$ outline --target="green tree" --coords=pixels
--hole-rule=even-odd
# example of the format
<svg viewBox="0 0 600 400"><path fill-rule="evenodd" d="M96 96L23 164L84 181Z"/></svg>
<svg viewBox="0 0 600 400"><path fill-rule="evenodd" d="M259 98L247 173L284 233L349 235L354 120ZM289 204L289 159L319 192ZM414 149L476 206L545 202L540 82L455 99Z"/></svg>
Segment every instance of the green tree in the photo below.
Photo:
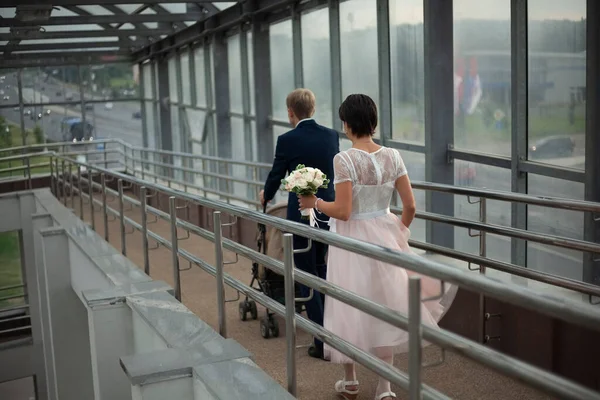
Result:
<svg viewBox="0 0 600 400"><path fill-rule="evenodd" d="M36 124L33 130L33 132L34 138L36 143L44 143L44 137L43 130L40 126L39 124Z"/></svg>
<svg viewBox="0 0 600 400"><path fill-rule="evenodd" d="M12 146L12 135L10 131L10 129L7 123L6 122L5 118L0 116L0 148L7 148Z"/></svg>

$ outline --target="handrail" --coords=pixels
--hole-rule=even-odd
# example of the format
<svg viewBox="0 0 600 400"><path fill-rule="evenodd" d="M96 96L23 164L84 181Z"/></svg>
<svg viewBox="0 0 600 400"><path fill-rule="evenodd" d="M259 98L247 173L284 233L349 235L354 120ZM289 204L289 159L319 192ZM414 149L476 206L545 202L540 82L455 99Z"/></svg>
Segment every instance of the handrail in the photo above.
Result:
<svg viewBox="0 0 600 400"><path fill-rule="evenodd" d="M548 196L541 196L500 191L491 189L470 188L422 181L411 181L414 189L435 191L458 195L486 198L492 200L523 203L530 205L585 212L591 212L600 213L600 204L595 202ZM148 153L158 154L225 163L257 168L271 168L270 164L221 158L217 157L164 150L152 149L132 145L120 139L99 139L94 141L82 142L60 142L20 146L0 150L0 154L4 152L18 151L28 149L45 148L67 146L86 146L104 143L107 144L114 143L132 150ZM125 154L126 158L130 157Z"/></svg>
<svg viewBox="0 0 600 400"><path fill-rule="evenodd" d="M278 218L235 205L209 199L140 179L136 177L59 156L57 158L78 165L142 186L184 199L196 204L241 218L247 219L313 240L369 257L444 281L449 282L509 303L541 312L551 317L578 324L600 331L600 312L595 308L584 304L580 304L548 295L541 297L538 292L509 283L504 283L488 277L471 274L443 264L410 254L393 251L384 247L341 236L334 233L309 227L303 224Z"/></svg>
<svg viewBox="0 0 600 400"><path fill-rule="evenodd" d="M563 378L507 356L444 330L435 329L423 325L423 338L497 369L509 375L526 381L537 387L565 398L599 398L599 394ZM405 329L410 325L410 321L403 315L386 307L369 301L328 282L301 271L295 272L298 281L398 327ZM280 273L285 269L281 262L227 239L223 239L224 247L258 262ZM142 183L146 187L200 204L206 201L176 190L171 189L116 172L90 166L101 174L106 174L138 184ZM322 328L297 315L299 325L324 341L339 349L349 349L344 342L338 343L339 338L334 337ZM248 295L260 303L267 302L267 306L278 314L285 314L283 306L274 304L255 293L247 286L231 277L227 276L224 283ZM210 240L215 240L214 234L180 219L175 218L176 225ZM184 250L177 249L178 254L213 275L215 268ZM230 210L232 215L246 217L242 214L266 217L260 219L271 220L276 218L221 203L223 211ZM149 237L166 247L172 249L171 243L153 232L146 230ZM120 216L122 223L127 223L143 233L143 226L127 217ZM390 250L384 251L385 254L367 254L367 249L358 249L358 253L378 257L389 258L389 253L397 253ZM146 210L165 219L170 214L146 205ZM426 398L437 398L438 393L424 385L423 390ZM129 201L135 205L141 205L140 201L120 194L121 199ZM394 371L384 371L386 378L398 381L398 375L393 375ZM286 225L291 228L298 224L282 220L281 225ZM359 357L363 354L359 352L357 357L359 361L369 362L369 358ZM115 215L120 215L119 211L106 207L107 211ZM351 239L340 237L339 243L352 242ZM573 310L571 305L565 304L565 310ZM337 236L328 232L324 237ZM62 184L71 185L65 178ZM511 295L517 297L519 293L513 291ZM406 387L406 382L401 380L402 387ZM95 203L102 203L96 199L90 199ZM98 183L92 183L93 187L98 187ZM519 305L527 307L527 302ZM107 188L107 192L115 192ZM546 300L542 300L539 304L543 304ZM377 372L382 370L376 366ZM293 231L298 229L284 229ZM516 285L502 285L507 287Z"/></svg>

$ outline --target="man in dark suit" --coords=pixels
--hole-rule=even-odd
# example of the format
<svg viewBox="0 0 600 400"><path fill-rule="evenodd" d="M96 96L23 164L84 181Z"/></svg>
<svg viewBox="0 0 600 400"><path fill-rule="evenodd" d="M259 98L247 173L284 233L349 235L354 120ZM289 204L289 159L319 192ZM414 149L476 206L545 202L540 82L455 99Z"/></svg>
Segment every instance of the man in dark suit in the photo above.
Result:
<svg viewBox="0 0 600 400"><path fill-rule="evenodd" d="M333 164L334 157L339 151L339 137L337 131L318 125L312 117L315 111L315 96L309 89L297 89L290 93L286 100L288 111L288 118L294 129L278 137L273 165L266 182L264 189L260 194L262 204L271 201L280 188L282 179L300 164L319 169L333 182L334 177ZM326 280L326 260L327 246L321 243L313 242L309 252L293 254L296 268ZM308 317L312 321L323 326L324 296L315 290L313 296L305 305ZM307 220L301 218L297 195L291 192L288 198L287 219L298 222L309 224ZM323 358L323 343L315 338L314 345L309 348L308 353L311 357ZM316 195L325 201L333 201L335 197L333 183L326 189L321 189ZM298 250L308 248L308 239L294 235L293 239L294 249ZM302 297L309 297L310 289L301 284ZM323 229L329 229L327 223L319 222L319 226ZM318 218L326 222L328 218L323 215Z"/></svg>

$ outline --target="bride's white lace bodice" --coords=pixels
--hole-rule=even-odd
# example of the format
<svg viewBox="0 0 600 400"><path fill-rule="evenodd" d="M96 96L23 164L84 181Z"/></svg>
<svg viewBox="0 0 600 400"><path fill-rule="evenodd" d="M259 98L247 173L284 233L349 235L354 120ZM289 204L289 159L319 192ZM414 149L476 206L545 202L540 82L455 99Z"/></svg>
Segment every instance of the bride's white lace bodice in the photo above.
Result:
<svg viewBox="0 0 600 400"><path fill-rule="evenodd" d="M351 181L353 186L352 219L363 219L372 218L388 213L395 186L396 180L407 173L403 160L397 150L385 147L381 147L380 149L372 153L352 148L336 155L334 159L334 167L335 175L334 184Z"/></svg>

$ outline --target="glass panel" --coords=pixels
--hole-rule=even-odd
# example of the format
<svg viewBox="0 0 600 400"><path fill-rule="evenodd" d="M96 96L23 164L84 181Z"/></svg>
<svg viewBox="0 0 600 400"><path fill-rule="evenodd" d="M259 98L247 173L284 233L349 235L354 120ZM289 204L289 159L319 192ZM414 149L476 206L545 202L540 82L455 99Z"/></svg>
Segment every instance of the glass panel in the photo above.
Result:
<svg viewBox="0 0 600 400"><path fill-rule="evenodd" d="M147 63L142 65L143 71L143 75L144 95L145 99L153 100L153 83L152 68L150 63Z"/></svg>
<svg viewBox="0 0 600 400"><path fill-rule="evenodd" d="M156 137L155 116L154 103L150 101L145 101L145 112L144 116L146 123L147 135L148 147L153 149L157 148L156 143Z"/></svg>
<svg viewBox="0 0 600 400"><path fill-rule="evenodd" d="M575 168L584 169L585 151L584 135L585 131L586 63L586 0L576 0L560 3L536 0L528 1L529 75L529 158L536 161Z"/></svg>
<svg viewBox="0 0 600 400"><path fill-rule="evenodd" d="M183 104L187 105L191 105L191 88L189 84L190 80L189 59L189 54L187 51L181 54L181 69L182 87L183 91L182 92Z"/></svg>
<svg viewBox="0 0 600 400"><path fill-rule="evenodd" d="M376 2L369 0L349 0L340 4L340 33L342 76L342 90L343 98L354 93L362 93L370 96L379 105L378 60L377 37L377 19ZM379 136L378 129L375 136Z"/></svg>
<svg viewBox="0 0 600 400"><path fill-rule="evenodd" d="M215 79L214 66L215 68L214 61L214 44L210 43L210 64L211 70L210 68L211 78L211 85L213 110L215 103L216 99L215 90L216 90Z"/></svg>
<svg viewBox="0 0 600 400"><path fill-rule="evenodd" d="M178 152L182 151L181 133L180 126L179 114L179 110L177 106L170 106L171 120L171 130L172 135L173 151Z"/></svg>
<svg viewBox="0 0 600 400"><path fill-rule="evenodd" d="M316 107L315 118L320 124L331 127L333 123L332 118L331 63L329 33L329 13L327 7L319 10L302 15L302 43L304 86L310 89L315 93L316 99ZM318 26L320 29L311 29Z"/></svg>
<svg viewBox="0 0 600 400"><path fill-rule="evenodd" d="M419 181L424 180L425 162L425 154L405 151L400 151L400 153L406 166L409 178L414 181ZM411 239L425 242L426 238L426 224L425 220L415 219L410 227L411 233ZM417 211L425 211L425 192L420 190L413 190L416 202ZM401 203L399 196L395 196L397 206L400 207Z"/></svg>
<svg viewBox="0 0 600 400"><path fill-rule="evenodd" d="M287 20L270 26L270 64L272 81L271 85L273 117L280 120L287 121L288 119L286 103L286 97L294 88L294 76L292 30L291 20Z"/></svg>
<svg viewBox="0 0 600 400"><path fill-rule="evenodd" d="M582 252L551 246L543 245L529 241L527 253L527 267L534 269L582 281ZM584 215L580 212L565 210L560 210L542 207L528 206L528 229L545 234L554 235L583 240ZM584 200L584 185L580 183L530 174L528 178L528 193L533 195L550 196L580 200Z"/></svg>
<svg viewBox="0 0 600 400"><path fill-rule="evenodd" d="M253 53L253 42L252 33L248 31L247 36L248 63L249 84L250 100L250 112L253 116L255 113L255 91L254 76Z"/></svg>
<svg viewBox="0 0 600 400"><path fill-rule="evenodd" d="M454 6L455 65L454 70L455 104L455 146L462 148L501 155L510 155L511 147L510 113L511 107L510 2L499 2L495 0L455 0Z"/></svg>
<svg viewBox="0 0 600 400"><path fill-rule="evenodd" d="M393 124L392 139L405 141L424 142L424 69L423 30L423 0L390 0L391 54L392 102L392 114Z"/></svg>
<svg viewBox="0 0 600 400"><path fill-rule="evenodd" d="M13 72L12 70L0 70L0 106L18 106L19 102L18 89L18 84L17 82L18 76L17 72ZM25 85L23 85L23 98L25 102L32 102L34 96L41 97L41 94L37 95L32 89L25 90ZM19 115L18 111L16 117L12 116L8 109L2 111L4 116L14 118L14 121L19 121ZM36 99L36 103L40 101Z"/></svg>
<svg viewBox="0 0 600 400"><path fill-rule="evenodd" d="M179 99L178 94L177 80L176 76L177 70L177 65L175 57L171 57L168 61L168 69L169 91L169 95L170 99L169 100L171 104L178 103Z"/></svg>
<svg viewBox="0 0 600 400"><path fill-rule="evenodd" d="M96 102L91 110L86 110L86 121L93 124L95 135L94 137L99 139L108 138L120 139L135 146L143 146L142 133L142 116L140 110L141 106L139 101L129 101L121 102L98 104ZM106 106L112 103L112 108Z"/></svg>
<svg viewBox="0 0 600 400"><path fill-rule="evenodd" d="M197 106L206 106L207 104L205 67L204 48L201 47L196 49L194 53L195 59L195 74L196 84Z"/></svg>
<svg viewBox="0 0 600 400"><path fill-rule="evenodd" d="M230 110L236 112L243 112L242 82L241 77L242 75L240 57L240 39L239 35L234 35L228 39L228 62L229 72L228 70L229 81Z"/></svg>
<svg viewBox="0 0 600 400"><path fill-rule="evenodd" d="M246 160L245 149L245 142L246 144L244 129L244 122L242 118L232 117L230 118L232 134L231 140L232 144L232 159L237 160ZM236 178L243 179L247 179L245 166L237 165L233 165L228 172ZM233 193L237 196L244 198L247 196L247 185L243 183L234 182L233 187Z"/></svg>
<svg viewBox="0 0 600 400"><path fill-rule="evenodd" d="M273 126L274 142L274 152L275 150L276 145L277 141L277 138L281 135L287 132L292 128L290 127ZM275 204L279 202L287 202L287 200L288 194L280 191L278 191L272 203L273 204Z"/></svg>
<svg viewBox="0 0 600 400"><path fill-rule="evenodd" d="M457 160L454 162L455 183L460 186L479 188L491 188L495 190L510 191L510 170L486 165ZM486 257L506 262L511 262L511 241L509 237L486 234ZM486 211L487 223L506 226L511 226L511 206L509 202L486 200ZM461 251L480 256L480 242L479 237L471 237L467 229L455 227L455 249ZM466 196L458 196L453 197L455 202L455 217L472 221L480 221L480 203L471 204ZM479 201L479 198L470 198L471 202Z"/></svg>
<svg viewBox="0 0 600 400"><path fill-rule="evenodd" d="M103 65L98 65L82 67L82 71L84 82L83 82L86 98L95 99L101 98L106 100L138 98L138 90L139 78L136 83L137 72L135 75L132 64L105 64Z"/></svg>

